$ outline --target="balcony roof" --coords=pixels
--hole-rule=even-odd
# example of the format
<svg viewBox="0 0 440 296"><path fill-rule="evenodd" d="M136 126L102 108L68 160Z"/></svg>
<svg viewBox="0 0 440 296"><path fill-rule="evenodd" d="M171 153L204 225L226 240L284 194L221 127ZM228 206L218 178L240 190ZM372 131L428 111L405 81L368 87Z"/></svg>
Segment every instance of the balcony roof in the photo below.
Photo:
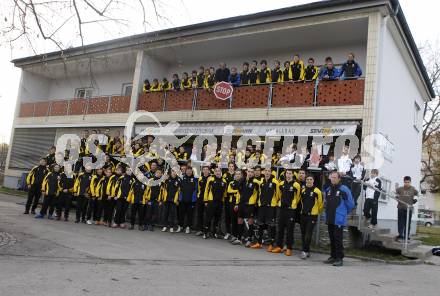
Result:
<svg viewBox="0 0 440 296"><path fill-rule="evenodd" d="M12 61L17 67L22 67L27 65L61 59L63 57L81 56L85 54L95 53L104 51L134 47L143 44L150 44L156 42L198 35L198 34L209 33L247 27L256 25L267 24L279 21L340 12L347 12L364 8L380 7L384 6L388 8L394 18L395 17L403 32L404 36L418 68L431 96L435 98L435 93L418 50L398 0L365 0L361 1L353 0L328 0L295 6L252 14L210 21L196 24L162 30L115 39L79 47L28 57L16 59Z"/></svg>

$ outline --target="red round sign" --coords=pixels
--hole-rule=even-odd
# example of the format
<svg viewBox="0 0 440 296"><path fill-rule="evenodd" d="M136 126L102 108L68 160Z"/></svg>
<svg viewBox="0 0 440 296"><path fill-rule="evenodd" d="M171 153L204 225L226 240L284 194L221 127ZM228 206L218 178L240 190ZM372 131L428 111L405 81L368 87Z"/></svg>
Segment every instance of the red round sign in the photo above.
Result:
<svg viewBox="0 0 440 296"><path fill-rule="evenodd" d="M225 100L229 99L232 95L233 91L233 88L231 84L226 82L218 82L214 87L214 94L218 99Z"/></svg>

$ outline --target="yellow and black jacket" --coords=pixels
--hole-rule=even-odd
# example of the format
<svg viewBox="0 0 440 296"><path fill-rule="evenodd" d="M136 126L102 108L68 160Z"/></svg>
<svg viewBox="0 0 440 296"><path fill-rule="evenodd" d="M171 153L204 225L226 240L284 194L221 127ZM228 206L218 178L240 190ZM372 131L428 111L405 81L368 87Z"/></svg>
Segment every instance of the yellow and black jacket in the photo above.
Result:
<svg viewBox="0 0 440 296"><path fill-rule="evenodd" d="M145 84L144 82L143 87L143 92L145 93L150 91L151 85L149 84Z"/></svg>
<svg viewBox="0 0 440 296"><path fill-rule="evenodd" d="M160 88L162 90L167 91L172 89L172 84L170 82L166 81L166 82L161 83Z"/></svg>
<svg viewBox="0 0 440 296"><path fill-rule="evenodd" d="M164 184L164 188L161 201L164 202L172 202L176 204L178 203L178 201L180 190L180 180L178 177L174 178L170 178L165 181Z"/></svg>
<svg viewBox="0 0 440 296"><path fill-rule="evenodd" d="M190 78L185 78L187 79L182 79L181 82L181 88L182 90L187 89L193 88L192 87L192 82Z"/></svg>
<svg viewBox="0 0 440 296"><path fill-rule="evenodd" d="M49 172L45 177L42 183L42 189L41 187L42 192L46 195L53 195L58 196L59 193L61 189L59 182L60 180L60 173L53 172Z"/></svg>
<svg viewBox="0 0 440 296"><path fill-rule="evenodd" d="M279 191L279 183L277 179L273 177L272 177L267 180L264 177L260 185L260 189L258 201L258 205L259 207L266 206L276 207L278 205Z"/></svg>
<svg viewBox="0 0 440 296"><path fill-rule="evenodd" d="M117 179L114 186L115 196L118 200L120 198L124 199L127 199L132 185L134 181L134 178L130 175L128 175L124 174Z"/></svg>
<svg viewBox="0 0 440 296"><path fill-rule="evenodd" d="M111 169L112 173L115 171L115 166L113 162L111 161L107 162L105 162L103 166L104 169L109 168Z"/></svg>
<svg viewBox="0 0 440 296"><path fill-rule="evenodd" d="M176 159L179 160L188 160L188 153L186 152L180 153L180 152L176 154Z"/></svg>
<svg viewBox="0 0 440 296"><path fill-rule="evenodd" d="M99 198L99 186L98 188L99 183L103 177L103 175L92 174L92 179L90 185L90 189L91 197L94 198Z"/></svg>
<svg viewBox="0 0 440 296"><path fill-rule="evenodd" d="M257 202L258 197L259 193L259 188L260 184L256 179L252 178L245 180L239 190L238 200L238 204L245 205L255 205Z"/></svg>
<svg viewBox="0 0 440 296"><path fill-rule="evenodd" d="M200 176L198 179L198 188L197 197L199 201L203 201L204 199L204 195L206 186L208 179L212 176L208 175L210 176Z"/></svg>
<svg viewBox="0 0 440 296"><path fill-rule="evenodd" d="M212 74L208 75L205 75L204 84L204 88L207 89L212 89L214 87L215 83L215 76L214 74L210 75Z"/></svg>
<svg viewBox="0 0 440 296"><path fill-rule="evenodd" d="M92 177L93 177L92 173L83 172L78 175L78 176L75 181L74 188L73 190L75 195L78 196L91 195L91 188Z"/></svg>
<svg viewBox="0 0 440 296"><path fill-rule="evenodd" d="M112 183L110 182L110 178L114 176L109 177L105 176L99 180L95 194L96 194L98 200L107 200L109 196L111 196L112 187Z"/></svg>
<svg viewBox="0 0 440 296"><path fill-rule="evenodd" d="M258 83L259 71L259 70L255 68L256 69L251 68L249 71L249 84L254 84Z"/></svg>
<svg viewBox="0 0 440 296"><path fill-rule="evenodd" d="M41 165L33 167L26 177L26 181L27 185L29 185L33 187L35 186L39 188L41 188L44 179L48 172L46 166L39 166Z"/></svg>
<svg viewBox="0 0 440 296"><path fill-rule="evenodd" d="M61 173L60 176L60 181L59 183L61 191L66 190L68 191L66 192L71 194L74 193L74 187L76 179L74 174L72 177L73 178L68 178L67 174L63 173Z"/></svg>
<svg viewBox="0 0 440 296"><path fill-rule="evenodd" d="M304 80L310 81L311 80L315 80L318 78L319 72L319 68L315 66L311 66L309 65L305 68L304 73Z"/></svg>
<svg viewBox="0 0 440 296"><path fill-rule="evenodd" d="M324 207L322 195L321 191L316 187L305 187L305 188L301 190L300 198L301 210L301 214L306 215L311 215L316 216L323 212Z"/></svg>
<svg viewBox="0 0 440 296"><path fill-rule="evenodd" d="M287 82L287 81L291 80L291 71L290 66L286 68L286 66L282 71L282 78L283 82Z"/></svg>
<svg viewBox="0 0 440 296"><path fill-rule="evenodd" d="M290 65L290 79L294 81L304 80L304 64L302 60L297 61L296 63L292 61Z"/></svg>
<svg viewBox="0 0 440 296"><path fill-rule="evenodd" d="M151 85L150 90L148 91L153 92L157 92L162 90L161 86L159 83L156 85Z"/></svg>
<svg viewBox="0 0 440 296"><path fill-rule="evenodd" d="M222 177L225 179L228 185L234 180L234 173L230 173L229 171L226 171L223 175Z"/></svg>
<svg viewBox="0 0 440 296"><path fill-rule="evenodd" d="M222 202L224 201L227 195L227 185L228 187L226 180L220 177L220 178L214 177L216 176L211 176L207 181L204 194L204 202L212 202L210 201Z"/></svg>
<svg viewBox="0 0 440 296"><path fill-rule="evenodd" d="M50 153L52 154L47 154L45 158L46 158L47 166L49 166L49 167L54 164L56 163L55 157L55 153Z"/></svg>
<svg viewBox="0 0 440 296"><path fill-rule="evenodd" d="M249 70L243 70L242 72L241 70L240 77L240 81L241 85L249 85L250 83L250 79Z"/></svg>
<svg viewBox="0 0 440 296"><path fill-rule="evenodd" d="M272 82L271 75L271 71L267 66L265 69L261 69L258 71L258 75L257 82L259 84L270 83Z"/></svg>
<svg viewBox="0 0 440 296"><path fill-rule="evenodd" d="M128 196L127 201L131 204L141 204L145 205L147 201L147 186L141 182L137 180L136 180L132 183Z"/></svg>
<svg viewBox="0 0 440 296"><path fill-rule="evenodd" d="M300 194L300 184L293 180L289 182L285 180L286 181L281 181L279 185L279 199L278 206L282 208L292 209L296 209L299 200Z"/></svg>
<svg viewBox="0 0 440 296"><path fill-rule="evenodd" d="M239 191L243 182L234 180L229 183L227 192L228 200L231 205L237 205L239 201Z"/></svg>
<svg viewBox="0 0 440 296"><path fill-rule="evenodd" d="M277 83L283 82L283 72L280 68L276 68L272 70L271 77L272 82L279 82Z"/></svg>
<svg viewBox="0 0 440 296"><path fill-rule="evenodd" d="M147 185L147 199L149 203L153 203L161 201L164 189L163 183L159 183L161 184L153 185L155 186ZM156 176L152 179L155 181L159 180L158 179Z"/></svg>

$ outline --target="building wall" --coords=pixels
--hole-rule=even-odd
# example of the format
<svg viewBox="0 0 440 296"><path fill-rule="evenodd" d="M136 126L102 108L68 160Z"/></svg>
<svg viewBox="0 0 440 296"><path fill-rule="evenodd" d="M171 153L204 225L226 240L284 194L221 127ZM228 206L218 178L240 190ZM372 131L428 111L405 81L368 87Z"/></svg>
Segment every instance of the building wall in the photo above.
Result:
<svg viewBox="0 0 440 296"><path fill-rule="evenodd" d="M19 95L18 99L22 102L29 102L36 101L47 100L49 95L49 90L52 83L52 80L40 75L37 75L33 73L23 70L22 73L22 79L19 88L20 88Z"/></svg>
<svg viewBox="0 0 440 296"><path fill-rule="evenodd" d="M398 41L395 40L392 34L392 25L389 21L387 26L383 28L381 50L382 54L379 62L377 102L376 115L376 133L380 133L386 137L394 146L394 151L392 161L386 160L380 170L380 174L391 180L391 190L394 190L394 185L397 181L400 185L403 183L403 176L407 175L411 176L415 187L419 189L421 158L422 152L421 137L422 115L416 124L419 130L414 127L414 119L415 102L423 109L423 95L416 85L414 76L410 72L410 62L400 49ZM397 219L396 202L389 199L387 203L381 203L379 210L379 219ZM417 206L416 204L413 220L417 218Z"/></svg>

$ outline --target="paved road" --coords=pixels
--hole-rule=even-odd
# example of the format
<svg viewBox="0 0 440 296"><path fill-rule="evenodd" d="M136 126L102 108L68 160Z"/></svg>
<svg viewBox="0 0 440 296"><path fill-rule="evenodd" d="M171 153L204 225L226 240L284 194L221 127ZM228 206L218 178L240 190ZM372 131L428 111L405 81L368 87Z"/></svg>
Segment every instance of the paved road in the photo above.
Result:
<svg viewBox="0 0 440 296"><path fill-rule="evenodd" d="M311 260L303 261L295 255L288 259L283 255L274 255L261 250L256 251L232 245L222 240L203 240L194 235L131 231L57 221L38 220L22 215L23 206L18 204L23 199L0 194L0 295L16 296L31 295L175 295L294 295L369 295L440 295L440 267L427 265L404 266L369 263L347 258L343 268L335 268L321 263L327 256L313 253Z"/></svg>

